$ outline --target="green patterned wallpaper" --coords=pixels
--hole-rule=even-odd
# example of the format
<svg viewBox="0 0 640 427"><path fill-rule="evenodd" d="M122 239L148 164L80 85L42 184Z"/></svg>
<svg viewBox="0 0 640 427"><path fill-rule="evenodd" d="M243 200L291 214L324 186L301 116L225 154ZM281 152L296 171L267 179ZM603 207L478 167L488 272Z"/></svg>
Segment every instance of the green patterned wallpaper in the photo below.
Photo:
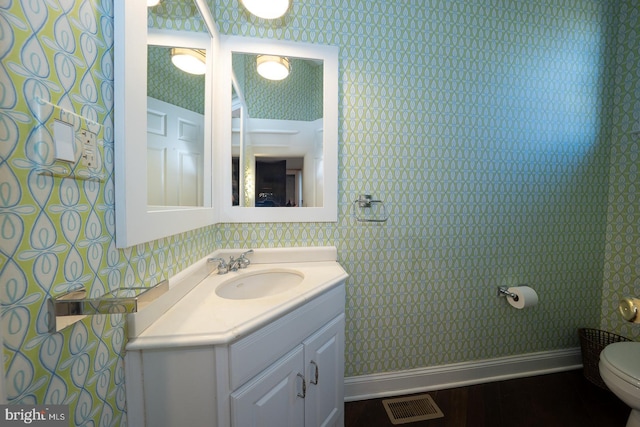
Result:
<svg viewBox="0 0 640 427"><path fill-rule="evenodd" d="M316 243L335 244L348 273L346 376L350 376L445 364L578 346L577 327L599 325L606 226L611 114L617 10L614 2L572 1L403 1L348 1L294 2L288 16L270 23L250 16L234 1L215 1L215 10L221 33L330 44L340 47L340 111L339 220L338 224L220 224L223 246L273 246ZM350 215L351 204L359 193L371 193L390 207L391 219L383 225L357 223ZM541 304L529 310L517 311L495 296L497 286L527 283L538 291Z"/></svg>
<svg viewBox="0 0 640 427"><path fill-rule="evenodd" d="M628 0L620 5L617 45L615 93L612 109L615 119L611 132L612 145L609 184L609 199L606 237L602 307L602 328L613 331L636 340L640 340L640 326L623 322L617 311L617 306L619 299L630 296L640 297L640 100L640 63L638 59L640 52L640 2Z"/></svg>
<svg viewBox="0 0 640 427"><path fill-rule="evenodd" d="M185 31L203 33L207 33L207 28L195 2L188 0L161 0L157 5L147 9L147 24L148 28L157 28L169 30Z"/></svg>
<svg viewBox="0 0 640 427"><path fill-rule="evenodd" d="M147 90L148 96L167 102L204 115L205 98L205 77L186 73L177 69L170 61L169 47L150 46L148 50L148 58L147 65L148 69ZM207 29L195 4L186 0L161 2L156 6L148 9L147 25L151 28L158 28L172 30L206 33Z"/></svg>
<svg viewBox="0 0 640 427"><path fill-rule="evenodd" d="M323 109L322 98L322 67L312 62L295 58L289 58L291 66L290 76L281 81L269 81L258 75L256 68L256 55L233 54L233 61L234 72L241 67L241 71L236 72L236 77L241 88L248 107L249 116L253 118L268 119L311 121L321 118Z"/></svg>
<svg viewBox="0 0 640 427"><path fill-rule="evenodd" d="M348 272L346 375L351 376L577 346L576 327L601 325L638 337L638 330L621 324L613 309L620 294L640 293L638 280L637 138L628 132L639 119L638 0L598 2L590 1L441 0L417 1L355 0L294 2L288 16L270 23L248 16L234 0L214 4L221 32L338 45L340 49L339 221L335 224L222 224L119 251L114 246L113 159L113 3L109 0L88 2L6 2L0 5L0 73L4 94L0 99L0 286L7 394L12 403L70 403L74 425L126 425L123 364L124 325L120 316L94 317L58 334L47 334L43 328L46 297L81 283L94 295L123 284L150 283L170 276L219 247L252 247L337 245L341 262ZM101 181L41 177L37 171L52 168L49 121L60 109L35 110L37 96L100 125L105 178ZM362 192L369 192L389 205L392 218L385 224L359 224L350 217L351 202ZM495 286L528 283L539 291L540 305L518 312L495 296Z"/></svg>
<svg viewBox="0 0 640 427"><path fill-rule="evenodd" d="M205 77L202 75L194 75L186 73L180 70L171 63L170 54L170 48L157 46L149 46L148 51L148 69L153 71L148 72L147 85L147 94L151 97L204 115L205 101Z"/></svg>

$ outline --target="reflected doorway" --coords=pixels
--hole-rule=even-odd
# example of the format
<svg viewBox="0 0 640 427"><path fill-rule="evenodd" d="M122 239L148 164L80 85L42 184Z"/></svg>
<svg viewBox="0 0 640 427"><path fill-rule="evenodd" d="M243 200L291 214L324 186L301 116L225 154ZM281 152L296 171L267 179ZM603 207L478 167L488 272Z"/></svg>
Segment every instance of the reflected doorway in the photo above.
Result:
<svg viewBox="0 0 640 427"><path fill-rule="evenodd" d="M254 193L255 207L298 207L303 206L302 190L303 186L303 171L304 157L280 158L260 157L255 159L253 172L255 177ZM239 183L240 179L240 162L238 157L232 157L232 193L234 206L240 205Z"/></svg>

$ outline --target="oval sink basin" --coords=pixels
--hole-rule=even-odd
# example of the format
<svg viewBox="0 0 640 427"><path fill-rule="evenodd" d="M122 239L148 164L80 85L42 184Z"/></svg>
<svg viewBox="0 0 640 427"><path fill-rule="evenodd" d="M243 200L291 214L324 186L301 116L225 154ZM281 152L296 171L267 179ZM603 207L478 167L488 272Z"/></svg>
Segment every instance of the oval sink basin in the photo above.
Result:
<svg viewBox="0 0 640 427"><path fill-rule="evenodd" d="M300 284L304 278L303 274L294 270L270 270L266 271L250 272L226 281L219 285L216 289L216 294L222 298L239 300L246 299L255 299L275 295L287 291Z"/></svg>

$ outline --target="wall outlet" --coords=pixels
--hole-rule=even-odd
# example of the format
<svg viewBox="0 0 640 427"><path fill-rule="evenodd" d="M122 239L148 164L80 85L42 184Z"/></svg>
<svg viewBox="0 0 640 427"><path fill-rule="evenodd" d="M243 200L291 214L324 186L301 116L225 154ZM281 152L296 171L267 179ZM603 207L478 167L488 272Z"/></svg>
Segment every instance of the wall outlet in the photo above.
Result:
<svg viewBox="0 0 640 427"><path fill-rule="evenodd" d="M95 170L98 166L97 161L97 147L96 134L85 129L81 129L80 133L80 137L82 150L81 159L82 165Z"/></svg>

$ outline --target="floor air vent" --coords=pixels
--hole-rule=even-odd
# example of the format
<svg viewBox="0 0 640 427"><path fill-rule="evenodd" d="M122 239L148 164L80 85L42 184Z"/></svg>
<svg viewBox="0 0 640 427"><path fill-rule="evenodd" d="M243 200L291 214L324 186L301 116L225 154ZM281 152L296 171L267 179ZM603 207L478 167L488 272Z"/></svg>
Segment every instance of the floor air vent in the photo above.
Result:
<svg viewBox="0 0 640 427"><path fill-rule="evenodd" d="M382 402L389 417L392 424L396 425L444 417L444 415L428 393L422 395L410 396L391 399L384 399Z"/></svg>

